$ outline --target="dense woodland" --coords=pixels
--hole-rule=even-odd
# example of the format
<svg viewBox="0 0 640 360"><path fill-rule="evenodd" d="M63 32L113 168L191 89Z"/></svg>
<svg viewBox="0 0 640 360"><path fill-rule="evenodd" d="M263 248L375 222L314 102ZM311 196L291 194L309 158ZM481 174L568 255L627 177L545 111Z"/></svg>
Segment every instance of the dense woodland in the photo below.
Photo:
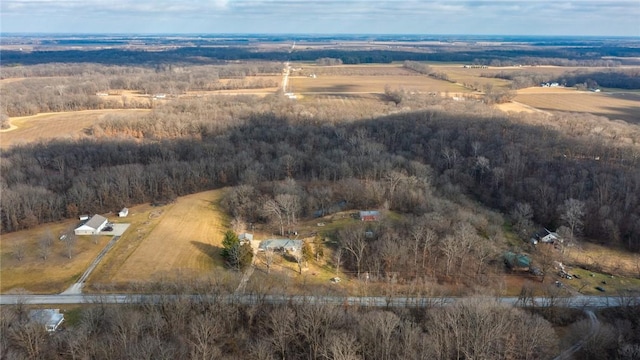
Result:
<svg viewBox="0 0 640 360"><path fill-rule="evenodd" d="M359 119L343 112L342 121L325 118L322 105L305 111L294 102L276 98L236 98L224 108L225 100L205 100L178 102L132 121L108 120L92 130L94 134L108 132L109 138L57 141L16 147L2 152L2 231L13 231L83 213L102 213L132 204L167 201L179 196L207 189L245 184L252 185L291 178L301 182L320 181L333 188L353 179L370 184L352 195L350 208L387 206L392 210L422 215L429 202L411 201L406 193L390 192L387 179L395 173L429 182L438 194L455 198L456 194L467 194L490 207L509 214L518 202L531 205L534 222L554 229L562 224L560 206L570 198L585 202L582 235L601 243L620 244L636 252L640 247L640 171L638 151L634 144L640 137L637 128L594 116L563 114L546 121L543 115L522 115L525 119L509 118L477 102L458 103L433 98L412 100L407 95L403 104L419 102L423 110ZM380 194L372 200L360 200L374 187L379 187ZM336 195L331 201L344 200Z"/></svg>
<svg viewBox="0 0 640 360"><path fill-rule="evenodd" d="M422 309L374 309L321 305L271 305L259 303L252 306L222 303L215 294L203 294L196 299L185 296L177 299L162 298L156 303L112 306L98 303L86 306L67 317L73 322L54 334L47 334L43 326L29 321L26 305L4 306L0 309L0 351L5 359L127 359L340 359L550 359L585 336L584 344L574 356L581 359L637 359L640 329L638 308L615 309L602 312L600 325L592 333L588 320L574 314L566 337L559 341L550 321L546 320L548 309L540 309L533 312L502 306L490 299L466 299L451 306Z"/></svg>

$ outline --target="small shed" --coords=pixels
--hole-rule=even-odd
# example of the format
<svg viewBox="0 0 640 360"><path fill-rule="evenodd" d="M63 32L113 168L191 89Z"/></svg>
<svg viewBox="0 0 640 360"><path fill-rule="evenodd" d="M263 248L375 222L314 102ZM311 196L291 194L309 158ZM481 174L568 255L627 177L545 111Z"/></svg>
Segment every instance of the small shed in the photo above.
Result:
<svg viewBox="0 0 640 360"><path fill-rule="evenodd" d="M57 330L64 320L64 315L60 313L59 309L40 309L30 311L29 318L33 321L43 325L48 332L53 332Z"/></svg>
<svg viewBox="0 0 640 360"><path fill-rule="evenodd" d="M80 215L79 218L80 221L85 221L89 219L89 215L83 214L84 215Z"/></svg>
<svg viewBox="0 0 640 360"><path fill-rule="evenodd" d="M371 210L373 211L360 211L359 214L360 220L363 221L367 222L374 221L379 221L380 219L380 212L375 210Z"/></svg>
<svg viewBox="0 0 640 360"><path fill-rule="evenodd" d="M241 244L252 241L253 239L253 234L249 233L242 233L238 235L238 238Z"/></svg>
<svg viewBox="0 0 640 360"><path fill-rule="evenodd" d="M74 230L76 235L92 235L97 234L107 225L108 219L100 215L94 215L94 216Z"/></svg>
<svg viewBox="0 0 640 360"><path fill-rule="evenodd" d="M129 209L125 207L125 208L122 209L118 214L119 217L127 217L129 212Z"/></svg>

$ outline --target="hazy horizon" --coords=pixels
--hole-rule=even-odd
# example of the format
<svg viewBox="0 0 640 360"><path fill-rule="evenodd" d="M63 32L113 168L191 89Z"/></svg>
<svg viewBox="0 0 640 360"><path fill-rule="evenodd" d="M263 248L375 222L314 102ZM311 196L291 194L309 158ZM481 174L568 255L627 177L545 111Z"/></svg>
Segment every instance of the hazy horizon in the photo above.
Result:
<svg viewBox="0 0 640 360"><path fill-rule="evenodd" d="M559 1L523 1L503 0L481 1L429 1L407 0L402 1L328 0L321 1L285 0L196 0L186 3L164 0L113 1L95 0L5 0L0 3L1 33L78 34L252 34L363 35L369 34L392 35L422 35L533 36L559 36L640 37L640 0L599 1L587 0Z"/></svg>

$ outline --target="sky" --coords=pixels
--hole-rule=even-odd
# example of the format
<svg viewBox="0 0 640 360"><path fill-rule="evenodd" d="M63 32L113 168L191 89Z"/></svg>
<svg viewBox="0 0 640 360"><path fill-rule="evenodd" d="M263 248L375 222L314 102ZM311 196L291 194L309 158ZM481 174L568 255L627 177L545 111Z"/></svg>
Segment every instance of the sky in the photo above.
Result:
<svg viewBox="0 0 640 360"><path fill-rule="evenodd" d="M37 33L186 33L193 33L346 34L405 34L520 35L636 36L640 36L640 0L575 0L571 1L553 0L502 0L480 1L444 0L0 0L0 30L4 33L18 32Z"/></svg>

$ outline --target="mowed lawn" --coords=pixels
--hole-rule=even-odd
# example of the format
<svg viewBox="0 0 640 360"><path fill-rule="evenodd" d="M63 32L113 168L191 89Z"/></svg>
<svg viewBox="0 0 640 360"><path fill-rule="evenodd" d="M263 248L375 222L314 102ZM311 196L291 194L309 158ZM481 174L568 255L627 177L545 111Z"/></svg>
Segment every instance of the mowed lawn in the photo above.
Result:
<svg viewBox="0 0 640 360"><path fill-rule="evenodd" d="M77 280L109 240L111 236L100 236L96 245L92 236L78 236L73 248L71 260L67 256L67 250L64 243L58 239L65 230L75 227L78 223L76 219L61 222L48 224L25 230L2 235L0 242L0 293L27 291L31 293L60 293ZM40 240L45 236L52 236L50 252L45 261L40 254ZM21 261L16 258L15 254L21 246L25 256Z"/></svg>
<svg viewBox="0 0 640 360"><path fill-rule="evenodd" d="M48 140L56 138L78 138L86 136L84 132L86 129L102 120L107 114L132 114L136 113L145 114L150 110L130 109L110 109L108 110L91 110L70 112L48 113L44 113L31 116L10 118L11 129L0 131L0 147L4 148L8 148L14 145L35 142L41 140Z"/></svg>
<svg viewBox="0 0 640 360"><path fill-rule="evenodd" d="M163 207L160 215L148 220L154 224L143 223L129 230L127 236L117 245L120 249L107 258L107 266L111 263L109 271L104 272L95 281L108 281L114 283L141 282L171 278L175 276L191 276L206 275L223 264L220 255L222 239L227 228L224 214L218 208L218 202L224 190L214 190L181 197L175 203ZM151 225L145 235L145 225ZM140 233L144 234L137 242L137 238Z"/></svg>

